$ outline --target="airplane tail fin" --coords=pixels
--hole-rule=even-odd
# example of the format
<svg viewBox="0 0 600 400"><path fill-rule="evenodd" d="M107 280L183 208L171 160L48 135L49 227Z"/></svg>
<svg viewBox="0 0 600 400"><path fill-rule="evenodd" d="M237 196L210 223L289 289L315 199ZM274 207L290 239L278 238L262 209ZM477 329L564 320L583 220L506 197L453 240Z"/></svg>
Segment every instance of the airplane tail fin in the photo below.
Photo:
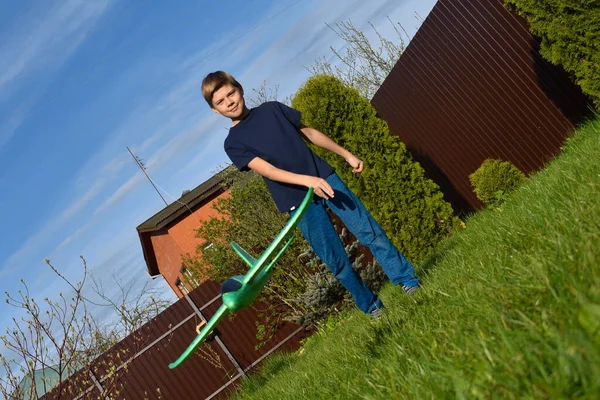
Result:
<svg viewBox="0 0 600 400"><path fill-rule="evenodd" d="M235 251L250 268L251 268L256 265L257 260L253 257L247 252L239 245L236 242L232 241L231 244L232 247Z"/></svg>
<svg viewBox="0 0 600 400"><path fill-rule="evenodd" d="M283 252L283 250L279 251L275 257L271 258L276 249L287 240L283 248L284 250L289 246L293 239L293 232L306 211L313 198L313 190L311 187L307 192L303 201L300 205L297 210L289 219L283 228L275 238L273 241L256 261L248 273L245 275L244 282L247 283L252 281L261 271L268 260L272 260L268 266L270 268ZM248 254L240 247L236 245L238 249L234 246L234 248L243 259L248 263L244 257ZM241 254L239 250L243 251Z"/></svg>

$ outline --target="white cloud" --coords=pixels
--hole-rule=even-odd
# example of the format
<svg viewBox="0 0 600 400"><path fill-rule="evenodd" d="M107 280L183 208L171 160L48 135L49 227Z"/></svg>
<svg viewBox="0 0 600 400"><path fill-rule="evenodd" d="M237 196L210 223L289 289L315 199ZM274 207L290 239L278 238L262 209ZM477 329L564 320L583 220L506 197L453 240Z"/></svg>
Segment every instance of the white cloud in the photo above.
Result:
<svg viewBox="0 0 600 400"><path fill-rule="evenodd" d="M21 80L36 74L47 76L61 66L84 43L87 36L101 16L109 7L109 1L76 1L72 0L53 4L49 9L39 10L43 7L31 7L29 13L17 19L10 29L6 28L2 35L7 38L0 47L0 102L6 104L2 109L0 128L0 148L8 142L24 121L30 117L31 110L39 99L38 94L44 92L50 80L40 81L38 76L35 84L26 94L20 93L20 99L13 96L13 90L20 86Z"/></svg>
<svg viewBox="0 0 600 400"><path fill-rule="evenodd" d="M66 238L57 246L56 251L60 251L61 250L73 242L80 237L90 229L93 223L94 222L91 223L86 225L82 227L80 227L72 234Z"/></svg>
<svg viewBox="0 0 600 400"><path fill-rule="evenodd" d="M10 140L14 133L24 120L26 115L22 112L18 111L19 112L13 112L10 116L0 123L0 148Z"/></svg>
<svg viewBox="0 0 600 400"><path fill-rule="evenodd" d="M183 153L192 151L201 148L199 143L205 141L206 135L215 134L216 128L222 122L217 120L211 120L210 122L200 121L190 128L175 134L173 139L160 148L147 162L148 169L152 169L156 170L160 168L165 164L174 160Z"/></svg>
<svg viewBox="0 0 600 400"><path fill-rule="evenodd" d="M85 194L77 199L65 209L62 212L57 219L59 221L68 221L82 210L92 199L96 197L106 182L103 178L91 184L93 185L88 189Z"/></svg>
<svg viewBox="0 0 600 400"><path fill-rule="evenodd" d="M141 173L140 174L136 174L131 177L122 185L95 211L93 215L96 216L107 209L111 207L115 204L125 196L133 189L138 186L144 177Z"/></svg>
<svg viewBox="0 0 600 400"><path fill-rule="evenodd" d="M182 154L190 152L191 150L199 147L199 142L203 141L206 135L215 131L214 127L218 121L206 124L200 122L195 126L182 132L174 132L172 139L164 145L151 157L145 163L148 171L158 171L167 164L177 164ZM95 216L114 206L140 184L146 178L140 171L132 176L113 193L94 213ZM168 170L172 173L177 173L172 171L172 165Z"/></svg>
<svg viewBox="0 0 600 400"><path fill-rule="evenodd" d="M178 80L166 94L154 99L149 99L135 108L123 120L117 128L107 135L110 139L89 158L85 166L81 167L74 181L78 187L96 179L95 185L84 196L73 203L60 214L63 221L71 217L88 204L90 199L99 194L100 188L107 188L112 181L126 179L111 193L106 193L107 198L69 235L51 252L53 257L87 233L103 219L99 215L110 209L114 209L114 213L119 214L127 213L120 205L129 195L143 184L146 178L137 168L131 156L125 149L124 138L132 138L131 132L141 132L143 141L141 145L130 144L135 155L153 152L150 157L142 157L149 171L164 173L174 176L180 174L172 169L182 168L188 158L195 158L194 149L202 148L210 154L210 149L200 146L206 135L221 129L215 127L224 121L216 118L207 123L198 122L202 113L210 115L206 105L201 103L202 109L198 110L197 101L201 102L200 83L202 77L195 73L189 72ZM9 258L11 263L31 250L34 244L38 244L53 231L45 227L36 235L28 240L19 252ZM149 118L160 120L162 124L153 126L153 131L147 131ZM133 171L133 175L123 176L126 167ZM172 60L174 65L178 65L180 60Z"/></svg>
<svg viewBox="0 0 600 400"><path fill-rule="evenodd" d="M390 37L387 27L383 25L387 24L386 15L390 15L393 21L399 20L401 16L397 9L405 10L407 1L399 5L394 0L365 2L357 1L347 4L340 10L340 4L332 1L319 3L311 11L300 18L284 32L251 63L247 66L239 77L246 85L259 86L264 79L268 78L271 85L280 84L280 93L284 96L294 92L302 81L309 76L304 66L312 65L315 60L323 56L331 57L332 53L329 47L340 48L344 43L338 36L327 27L326 23L331 25L350 19L354 21L358 19L363 20L365 15L379 28L383 26L382 31L386 37ZM366 21L361 25L356 24L359 29L363 29L369 38L375 36L375 32L369 32L370 28Z"/></svg>
<svg viewBox="0 0 600 400"><path fill-rule="evenodd" d="M96 21L108 8L109 1L76 1L72 0L55 3L50 9L39 12L32 12L14 23L14 28L12 32L5 32L6 37L11 37L0 48L0 86L4 86L10 81L30 73L34 70L42 67L49 63L60 64L82 44Z"/></svg>
<svg viewBox="0 0 600 400"><path fill-rule="evenodd" d="M123 152L108 162L102 167L101 172L101 176L114 176L119 173L126 163L127 161L131 160L130 155Z"/></svg>
<svg viewBox="0 0 600 400"><path fill-rule="evenodd" d="M194 71L184 70L178 73L178 79L161 86L161 94L152 91L135 99L136 103L113 130L104 134L104 142L88 157L88 161L79 169L77 182L86 182L93 176L105 176L110 180L117 178L124 169L134 167L135 163L126 148L130 147L133 153L143 159L146 165L150 167L149 153L157 153L160 148L168 148L186 137L185 131L197 124L201 117L202 111L206 111L206 106L202 102L200 91L201 76ZM114 80L113 86L120 87L133 78L144 80L144 68L148 65L142 57L137 64L131 67ZM183 59L162 57L165 62L156 68L172 73L180 70L182 64L190 64L190 58ZM184 146L180 146L181 150L189 150ZM96 166L105 165L101 170ZM198 56L190 57L196 61Z"/></svg>
<svg viewBox="0 0 600 400"><path fill-rule="evenodd" d="M28 238L19 250L10 255L4 263L4 267L0 272L0 277L17 268L24 263L24 260L39 250L42 244L53 238L55 233L62 227L79 214L84 207L97 196L104 184L104 180L100 180L93 183L82 196L78 197L71 203L57 216L52 218L48 221L33 235Z"/></svg>

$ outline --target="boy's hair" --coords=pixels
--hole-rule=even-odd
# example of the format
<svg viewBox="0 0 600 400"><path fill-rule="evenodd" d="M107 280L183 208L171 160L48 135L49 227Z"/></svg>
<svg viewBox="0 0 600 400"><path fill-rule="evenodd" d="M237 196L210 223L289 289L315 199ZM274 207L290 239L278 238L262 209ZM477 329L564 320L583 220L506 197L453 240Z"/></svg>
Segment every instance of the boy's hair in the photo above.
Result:
<svg viewBox="0 0 600 400"><path fill-rule="evenodd" d="M222 71L216 71L210 73L203 79L202 84L202 94L204 98L210 107L213 106L212 102L212 98L215 92L225 85L230 84L239 89L243 96L243 88L239 82L230 74L226 72Z"/></svg>

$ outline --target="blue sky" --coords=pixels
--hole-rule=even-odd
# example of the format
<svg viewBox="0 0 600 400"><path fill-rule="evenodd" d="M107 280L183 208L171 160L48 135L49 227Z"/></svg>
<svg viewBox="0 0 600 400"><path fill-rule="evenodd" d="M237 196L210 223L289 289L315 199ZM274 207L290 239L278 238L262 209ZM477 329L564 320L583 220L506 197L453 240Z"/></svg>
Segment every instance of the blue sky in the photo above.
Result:
<svg viewBox="0 0 600 400"><path fill-rule="evenodd" d="M343 43L325 24L349 20L374 38L369 21L383 33L393 37L387 17L402 23L411 36L420 24L414 13L425 19L435 0L357 0L213 1L105 0L52 2L31 0L0 3L0 219L3 233L0 243L0 283L2 291L14 293L20 288L20 278L26 279L34 298L55 297L64 288L43 261L47 258L74 282L82 276L81 254L85 257L92 274L107 283L113 275L126 284L133 283L138 287L149 281L135 227L165 206L126 150L127 145L147 163L148 171L170 204L184 189L193 189L228 161L222 147L228 121L210 111L200 94L200 81L209 72L220 69L229 71L244 85L247 94L266 80L269 87L279 86L280 98L293 94L309 75L305 67L324 56L332 57L329 45L341 50ZM5 331L16 311L0 301L0 330ZM175 298L161 278L151 282L169 298Z"/></svg>

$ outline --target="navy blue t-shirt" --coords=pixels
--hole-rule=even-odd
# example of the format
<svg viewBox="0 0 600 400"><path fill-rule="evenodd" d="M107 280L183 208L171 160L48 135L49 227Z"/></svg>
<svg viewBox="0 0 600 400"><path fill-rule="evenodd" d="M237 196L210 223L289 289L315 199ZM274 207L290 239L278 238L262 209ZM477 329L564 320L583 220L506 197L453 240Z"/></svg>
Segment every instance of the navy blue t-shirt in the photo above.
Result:
<svg viewBox="0 0 600 400"><path fill-rule="evenodd" d="M248 115L235 126L231 128L224 144L226 153L237 168L242 171L249 171L248 164L254 157L259 157L280 169L299 174L314 176L325 178L334 172L334 168L311 151L305 142L299 129L301 118L300 112L281 103L272 101L264 103L257 107L249 110ZM287 212L301 203L308 189L306 187L273 181L264 177L268 188L280 212Z"/></svg>

